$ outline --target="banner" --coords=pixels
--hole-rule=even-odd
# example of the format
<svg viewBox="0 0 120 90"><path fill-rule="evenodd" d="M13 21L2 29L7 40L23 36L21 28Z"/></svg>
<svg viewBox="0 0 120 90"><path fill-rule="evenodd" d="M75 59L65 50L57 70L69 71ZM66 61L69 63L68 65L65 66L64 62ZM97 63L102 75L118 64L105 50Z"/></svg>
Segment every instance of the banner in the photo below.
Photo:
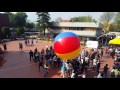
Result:
<svg viewBox="0 0 120 90"><path fill-rule="evenodd" d="M86 43L86 47L91 48L98 48L98 44L99 46L98 41L87 41Z"/></svg>

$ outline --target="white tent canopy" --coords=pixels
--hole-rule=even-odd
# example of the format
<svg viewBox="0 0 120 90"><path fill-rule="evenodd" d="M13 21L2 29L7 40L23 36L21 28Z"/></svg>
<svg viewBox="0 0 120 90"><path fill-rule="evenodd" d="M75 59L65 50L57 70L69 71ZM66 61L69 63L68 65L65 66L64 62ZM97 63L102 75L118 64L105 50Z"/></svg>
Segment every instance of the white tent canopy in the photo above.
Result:
<svg viewBox="0 0 120 90"><path fill-rule="evenodd" d="M116 37L120 37L120 32L108 32L110 33L104 34L98 37L99 38L106 35L116 35Z"/></svg>

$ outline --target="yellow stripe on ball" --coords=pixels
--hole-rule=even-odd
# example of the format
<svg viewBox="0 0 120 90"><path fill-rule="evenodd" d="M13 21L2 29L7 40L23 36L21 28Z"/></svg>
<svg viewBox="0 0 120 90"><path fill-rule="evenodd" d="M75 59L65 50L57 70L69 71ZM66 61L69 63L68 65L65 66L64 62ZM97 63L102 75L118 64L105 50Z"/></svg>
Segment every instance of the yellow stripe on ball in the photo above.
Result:
<svg viewBox="0 0 120 90"><path fill-rule="evenodd" d="M79 47L78 49L72 52L64 54L60 54L56 53L56 55L60 58L64 60L72 59L78 56L80 52L81 48Z"/></svg>

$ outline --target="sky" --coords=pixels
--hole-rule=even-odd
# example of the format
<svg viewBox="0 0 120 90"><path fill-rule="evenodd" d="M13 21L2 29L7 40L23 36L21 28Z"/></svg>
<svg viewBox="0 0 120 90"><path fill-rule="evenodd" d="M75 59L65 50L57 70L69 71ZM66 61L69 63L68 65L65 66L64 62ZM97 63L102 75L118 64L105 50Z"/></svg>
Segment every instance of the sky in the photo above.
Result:
<svg viewBox="0 0 120 90"><path fill-rule="evenodd" d="M88 16L88 15L93 17L95 20L99 21L99 19L103 12L49 12L51 19L51 21L53 21L59 17L60 17L65 20L68 20L73 17L84 16ZM37 18L36 12L27 12L26 13L28 16L28 18L26 18L32 22L36 22ZM15 13L17 12L12 12ZM2 13L1 11L0 13Z"/></svg>
<svg viewBox="0 0 120 90"><path fill-rule="evenodd" d="M53 21L59 17L61 17L61 18L66 20L67 19L68 20L73 17L83 16L87 16L90 15L91 16L98 21L99 21L99 18L102 14L102 12L49 12L49 13L51 17L51 21ZM31 22L35 22L37 19L37 17L36 12L28 12L26 13L28 16L28 20L33 21Z"/></svg>

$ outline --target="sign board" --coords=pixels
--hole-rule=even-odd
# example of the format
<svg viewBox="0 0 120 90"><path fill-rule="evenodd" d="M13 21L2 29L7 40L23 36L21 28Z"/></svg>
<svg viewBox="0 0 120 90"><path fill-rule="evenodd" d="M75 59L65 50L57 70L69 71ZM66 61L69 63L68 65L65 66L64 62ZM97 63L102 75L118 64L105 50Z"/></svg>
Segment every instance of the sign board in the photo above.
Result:
<svg viewBox="0 0 120 90"><path fill-rule="evenodd" d="M98 48L98 44L99 46L98 41L87 41L86 43L86 47L91 48Z"/></svg>

